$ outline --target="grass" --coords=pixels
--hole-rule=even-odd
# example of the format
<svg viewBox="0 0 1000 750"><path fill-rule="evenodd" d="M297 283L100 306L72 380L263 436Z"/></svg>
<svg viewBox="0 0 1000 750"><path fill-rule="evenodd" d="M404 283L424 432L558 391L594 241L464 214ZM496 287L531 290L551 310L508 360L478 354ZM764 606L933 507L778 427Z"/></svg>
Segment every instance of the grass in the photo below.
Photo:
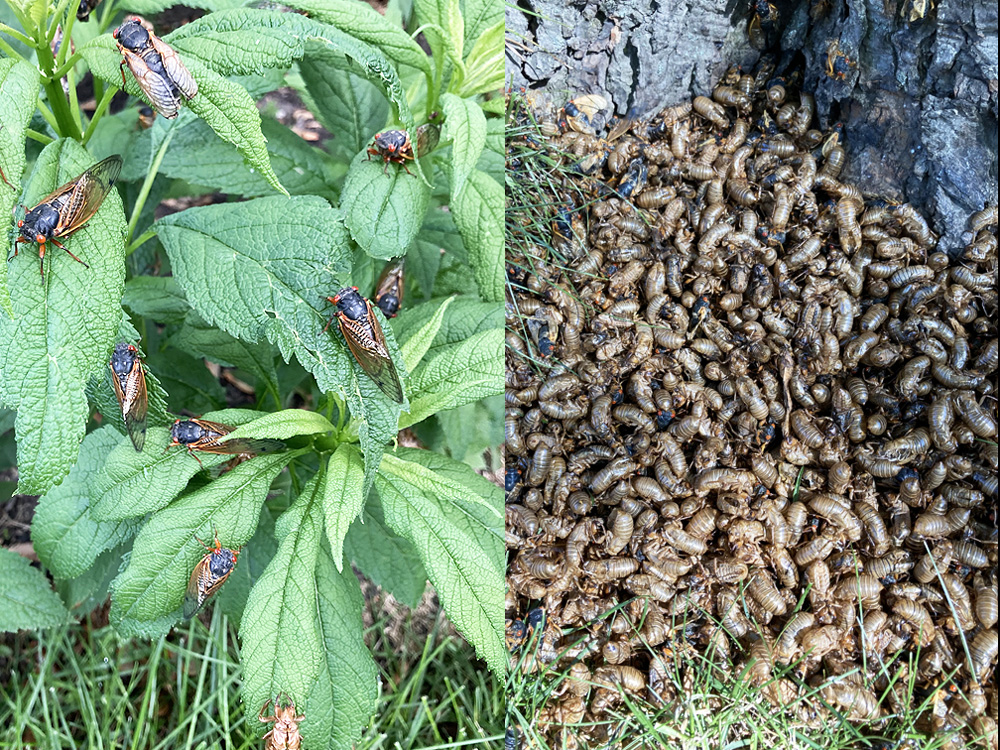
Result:
<svg viewBox="0 0 1000 750"><path fill-rule="evenodd" d="M91 618L80 624L29 634L0 636L0 750L90 748L96 750L170 750L178 748L218 748L244 750L261 748L262 725L248 726L239 694L241 680L236 627L216 608L209 627L197 620L153 642L120 640L109 626L93 627ZM366 642L375 643L373 654L381 670L381 694L371 723L355 747L364 749L497 747L504 702L492 678L460 637L440 633L440 619L424 642L414 647L395 647L382 637L385 622L379 621L366 631Z"/></svg>
<svg viewBox="0 0 1000 750"><path fill-rule="evenodd" d="M778 711L762 692L779 679L796 681L796 661L786 667L775 665L770 682L757 688L747 680L748 667L734 668L731 660L713 660L692 650L664 655L663 649L647 650L645 658L657 658L665 665L667 702L653 703L646 689L637 694L619 691L616 701L596 720L590 713L585 720L556 727L551 721L551 705L570 689L569 667L564 661L556 668L532 668L538 644L530 640L507 676L508 727L516 727L524 747L551 750L574 747L607 750L640 750L669 747L679 750L746 750L769 748L787 750L937 750L947 748L983 747L982 738L973 738L969 745L950 732L927 737L924 732L935 696L915 693L916 680L897 670L883 692L895 691L906 708L905 713L891 713L876 721L848 721L822 698L817 689L806 686L799 696ZM920 652L911 652L902 659L910 676L916 673ZM589 636L585 630L568 636L568 642ZM590 681L590 702L600 686ZM899 670L899 661L891 669Z"/></svg>

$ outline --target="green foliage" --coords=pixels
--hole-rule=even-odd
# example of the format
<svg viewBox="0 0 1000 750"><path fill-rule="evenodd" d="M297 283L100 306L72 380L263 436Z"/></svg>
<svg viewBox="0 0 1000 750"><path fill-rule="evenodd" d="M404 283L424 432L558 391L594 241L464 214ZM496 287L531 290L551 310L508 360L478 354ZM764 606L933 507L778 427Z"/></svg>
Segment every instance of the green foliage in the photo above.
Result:
<svg viewBox="0 0 1000 750"><path fill-rule="evenodd" d="M221 610L241 620L243 705L250 726L264 701L284 691L308 717L300 727L307 747L351 748L371 718L378 694L375 663L364 644L357 568L407 604L416 605L429 578L452 621L496 675L506 664L500 633L503 555L499 490L473 472L485 448L498 446L501 377L500 244L503 195L494 156L503 125L493 105L502 84L501 7L492 0L415 2L409 28L354 0L292 0L297 13L241 7L229 0L195 0L208 14L163 36L199 86L175 118L141 128L134 107L112 113L111 97L122 84L121 54L110 32L127 9L153 15L167 6L159 0L107 0L86 25L71 19L75 4L7 3L0 29L0 170L0 216L19 203L29 209L111 153L126 158L118 183L91 215L72 222L58 201L62 230L54 236L87 267L48 241L41 277L35 242L17 244L18 256L0 269L0 456L16 445L18 492L41 495L32 530L33 543L56 588L22 559L0 554L0 628L49 627L85 614L111 592L110 623L124 636L158 637L179 623L191 575L215 543L240 552L216 599ZM404 308L393 320L371 307L405 391L402 405L385 396L353 354L328 299L349 285L374 302L376 280L386 260L406 256ZM127 434L108 362L119 342L135 344L148 398L146 441L139 452ZM255 101L287 81L334 137L309 144ZM405 129L416 147L418 125L437 131L434 145L404 165L367 152L377 131ZM81 111L74 87L88 69L93 75L96 110ZM200 437L185 448L171 424L198 414ZM397 434L409 426L435 450L398 447ZM74 38L54 51L49 43L58 23ZM149 102L126 68L124 90ZM357 347L371 334L347 330ZM10 255L20 231L9 226ZM169 197L173 214L156 210Z"/></svg>

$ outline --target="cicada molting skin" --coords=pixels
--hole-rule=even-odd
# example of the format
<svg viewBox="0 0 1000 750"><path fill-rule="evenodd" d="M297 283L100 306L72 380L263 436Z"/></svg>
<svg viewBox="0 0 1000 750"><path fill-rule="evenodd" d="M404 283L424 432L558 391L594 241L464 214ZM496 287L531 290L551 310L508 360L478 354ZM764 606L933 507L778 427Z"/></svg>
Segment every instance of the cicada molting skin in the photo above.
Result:
<svg viewBox="0 0 1000 750"><path fill-rule="evenodd" d="M695 663L722 664L734 680L742 675L767 702L808 727L832 720L871 721L906 709L904 691L889 688L883 665L894 664L918 690L940 691L944 679L966 698L939 701L938 723L971 744L984 696L994 694L997 651L996 536L997 469L997 209L990 204L970 216L964 247L944 247L918 207L885 198L846 178L853 150L840 123L823 130L800 74L765 61L757 71L728 70L711 94L640 120L620 118L610 130L596 101L578 96L564 108L521 113L540 127L509 136L506 150L521 166L510 173L507 295L506 404L509 593L504 606L512 628L541 603L546 613L544 648L529 660L523 645L511 659L523 669L579 670L592 687L553 695L545 716L572 718L592 745L607 741L593 732L628 695L678 704L700 677ZM842 39L825 60L832 87L851 79L854 50ZM777 8L763 0L752 7L755 34L776 34ZM525 163L534 158L547 180L532 179ZM529 106L512 94L512 110Z"/></svg>

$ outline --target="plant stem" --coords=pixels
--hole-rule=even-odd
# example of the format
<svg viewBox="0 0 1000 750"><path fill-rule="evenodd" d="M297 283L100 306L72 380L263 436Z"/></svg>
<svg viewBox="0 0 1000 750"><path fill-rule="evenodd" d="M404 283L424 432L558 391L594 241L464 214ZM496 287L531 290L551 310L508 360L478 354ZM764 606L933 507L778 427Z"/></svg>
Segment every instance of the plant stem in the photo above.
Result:
<svg viewBox="0 0 1000 750"><path fill-rule="evenodd" d="M82 133L76 122L70 109L69 103L62 88L60 80L52 78L55 67L55 61L50 47L46 40L41 28L37 28L36 41L35 46L40 68L44 74L43 85L55 122L55 131L62 137L70 137L79 142L82 138Z"/></svg>
<svg viewBox="0 0 1000 750"><path fill-rule="evenodd" d="M58 130L55 119L50 109L45 105L43 101L39 98L36 105L40 113L53 130Z"/></svg>
<svg viewBox="0 0 1000 750"><path fill-rule="evenodd" d="M107 110L117 90L116 88L111 88L103 93L83 137L82 145L86 145L92 136L97 123ZM95 88L96 95L96 86L98 79L94 78Z"/></svg>
<svg viewBox="0 0 1000 750"><path fill-rule="evenodd" d="M34 41L19 31L5 24L0 24L0 32L5 33L23 44L33 47ZM9 50L10 56L19 59L24 59L4 42L0 41L3 45L5 52Z"/></svg>
<svg viewBox="0 0 1000 750"><path fill-rule="evenodd" d="M52 75L52 79L60 79L66 75L76 64L83 57L78 51L72 55L65 63L60 64L60 67ZM60 46L60 57L62 54L63 48Z"/></svg>
<svg viewBox="0 0 1000 750"><path fill-rule="evenodd" d="M155 236L157 232L151 228L145 232L126 246L125 257L127 257L131 254L147 241Z"/></svg>
<svg viewBox="0 0 1000 750"><path fill-rule="evenodd" d="M51 143L54 139L47 135L28 128L25 132L25 136L44 145Z"/></svg>
<svg viewBox="0 0 1000 750"><path fill-rule="evenodd" d="M128 246L142 210L151 189L152 183L156 176L174 132L172 125L159 148L141 188L132 212L128 226L126 238L126 246Z"/></svg>

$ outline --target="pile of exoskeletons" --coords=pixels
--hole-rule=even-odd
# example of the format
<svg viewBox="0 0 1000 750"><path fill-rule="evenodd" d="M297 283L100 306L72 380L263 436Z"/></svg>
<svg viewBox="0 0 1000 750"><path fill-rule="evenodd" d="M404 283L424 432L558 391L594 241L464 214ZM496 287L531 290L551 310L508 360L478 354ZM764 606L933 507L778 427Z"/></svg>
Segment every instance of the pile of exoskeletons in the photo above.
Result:
<svg viewBox="0 0 1000 750"><path fill-rule="evenodd" d="M555 726L600 720L626 690L659 705L675 701L679 682L670 676L706 659L731 679L742 674L804 723L887 718L929 695L925 730L953 733L952 746L996 732L997 584L997 207L991 205L971 215L964 246L944 246L915 207L874 196L838 178L846 161L842 129L815 130L813 99L765 68L752 76L731 70L711 94L668 108L646 122L609 118L601 96L580 96L548 116L514 105L508 149L508 256L506 426L508 586L507 631L513 662L523 669L551 668L569 674L537 719ZM576 733L601 740L597 728Z"/></svg>

